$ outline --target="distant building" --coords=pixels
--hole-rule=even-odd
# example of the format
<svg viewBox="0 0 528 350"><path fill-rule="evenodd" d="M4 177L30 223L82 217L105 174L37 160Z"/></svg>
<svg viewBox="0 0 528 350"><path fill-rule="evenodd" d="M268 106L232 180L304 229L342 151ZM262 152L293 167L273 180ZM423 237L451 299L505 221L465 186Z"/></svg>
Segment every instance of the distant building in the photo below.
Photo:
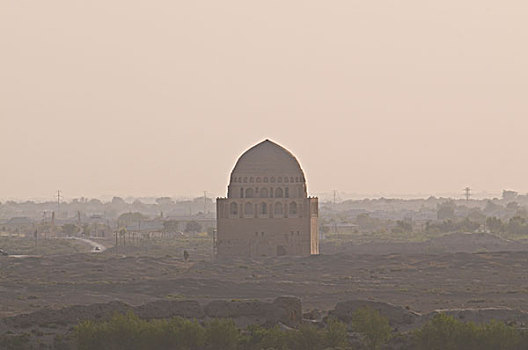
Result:
<svg viewBox="0 0 528 350"><path fill-rule="evenodd" d="M245 152L238 160L231 174L227 198L217 198L217 256L245 256L250 257L292 255L304 256L319 253L318 220L318 198L307 197L307 189L304 174L297 159L288 150L269 140L265 140Z"/></svg>

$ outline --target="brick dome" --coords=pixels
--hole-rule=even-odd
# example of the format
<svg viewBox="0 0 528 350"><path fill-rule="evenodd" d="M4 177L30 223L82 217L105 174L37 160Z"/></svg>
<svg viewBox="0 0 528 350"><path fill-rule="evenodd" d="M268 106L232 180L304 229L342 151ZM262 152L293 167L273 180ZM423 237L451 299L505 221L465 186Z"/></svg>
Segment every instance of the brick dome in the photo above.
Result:
<svg viewBox="0 0 528 350"><path fill-rule="evenodd" d="M239 187L246 188L249 186L257 186L256 191L259 187L266 186L296 186L289 191L295 191L295 197L306 197L306 187L304 173L297 159L293 154L283 147L267 139L249 149L240 156L231 174L228 193L228 197L239 197L238 190Z"/></svg>
<svg viewBox="0 0 528 350"><path fill-rule="evenodd" d="M261 176L265 175L274 176L301 176L304 182L304 174L299 163L293 154L283 147L267 139L266 139L248 150L240 156L232 172L232 176L244 176L248 175Z"/></svg>

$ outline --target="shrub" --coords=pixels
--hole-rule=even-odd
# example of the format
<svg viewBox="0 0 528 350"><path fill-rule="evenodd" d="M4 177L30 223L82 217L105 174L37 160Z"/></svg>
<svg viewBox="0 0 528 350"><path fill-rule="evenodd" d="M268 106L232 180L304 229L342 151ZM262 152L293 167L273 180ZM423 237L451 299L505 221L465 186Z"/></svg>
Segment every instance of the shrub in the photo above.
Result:
<svg viewBox="0 0 528 350"><path fill-rule="evenodd" d="M286 331L282 330L277 326L270 328L266 328L254 325L247 327L248 335L245 340L244 347L246 349L263 349L290 350L294 342L292 331Z"/></svg>
<svg viewBox="0 0 528 350"><path fill-rule="evenodd" d="M175 318L168 320L154 320L148 321L140 319L132 313L128 313L124 315L120 314L113 315L111 319L103 322L85 321L81 323L75 328L74 334L79 350L98 349L116 349L139 350L156 349L197 350L202 348L205 343L205 331L197 321L185 320L181 318Z"/></svg>
<svg viewBox="0 0 528 350"><path fill-rule="evenodd" d="M236 349L240 339L240 333L233 320L229 319L214 319L207 324L206 329L206 339L207 345L210 349L219 350L234 350Z"/></svg>
<svg viewBox="0 0 528 350"><path fill-rule="evenodd" d="M424 325L421 329L416 332L416 341L419 349L436 350L453 350L462 349L467 350L476 349L477 343L477 330L473 323L466 323L456 320L451 316L443 314L438 314L431 320Z"/></svg>
<svg viewBox="0 0 528 350"><path fill-rule="evenodd" d="M369 349L378 349L390 339L391 335L391 328L387 318L382 316L378 311L368 307L363 307L356 310L352 316L352 328L354 331L359 333L363 336L365 344Z"/></svg>
<svg viewBox="0 0 528 350"><path fill-rule="evenodd" d="M333 319L329 319L327 322L327 327L324 334L324 344L326 348L333 348L344 347L348 346L348 335L347 328L345 324L337 320Z"/></svg>
<svg viewBox="0 0 528 350"><path fill-rule="evenodd" d="M480 327L478 333L479 345L478 343L479 349L486 350L500 349L505 350L513 350L519 347L521 340L521 335L519 331L513 327L507 325L501 322L492 319L492 321Z"/></svg>
<svg viewBox="0 0 528 350"><path fill-rule="evenodd" d="M318 350L322 348L323 339L322 332L314 326L310 325L302 325L299 329L295 334L294 338L293 349L298 350Z"/></svg>
<svg viewBox="0 0 528 350"><path fill-rule="evenodd" d="M526 348L525 335L522 331L498 321L492 320L491 322L478 326L471 322L465 323L445 314L438 314L414 334L415 342L418 349L431 350L469 350L473 349L478 350L493 350L497 349L506 350L513 350L522 348Z"/></svg>
<svg viewBox="0 0 528 350"><path fill-rule="evenodd" d="M0 349L11 350L20 350L29 349L30 335L26 333L19 335L4 335L0 336Z"/></svg>

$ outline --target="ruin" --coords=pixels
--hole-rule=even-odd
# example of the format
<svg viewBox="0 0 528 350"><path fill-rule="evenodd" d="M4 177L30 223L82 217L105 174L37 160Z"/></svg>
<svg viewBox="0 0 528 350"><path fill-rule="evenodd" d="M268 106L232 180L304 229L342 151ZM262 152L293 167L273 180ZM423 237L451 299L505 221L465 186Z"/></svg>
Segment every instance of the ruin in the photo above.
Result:
<svg viewBox="0 0 528 350"><path fill-rule="evenodd" d="M246 151L238 160L231 174L227 198L217 198L217 226L216 253L218 257L241 256L251 257L293 255L304 256L319 253L318 221L318 198L308 197L305 177L300 165L294 155L284 148L269 140L265 140Z"/></svg>

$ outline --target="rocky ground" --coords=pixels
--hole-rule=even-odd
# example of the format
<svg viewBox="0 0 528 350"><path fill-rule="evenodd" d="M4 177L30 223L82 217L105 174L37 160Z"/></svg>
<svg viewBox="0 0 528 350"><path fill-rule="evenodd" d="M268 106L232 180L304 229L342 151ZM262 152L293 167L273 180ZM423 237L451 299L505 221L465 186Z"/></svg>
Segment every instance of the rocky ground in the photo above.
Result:
<svg viewBox="0 0 528 350"><path fill-rule="evenodd" d="M313 309L330 310L340 301L363 300L395 304L418 314L426 314L438 309L468 309L505 308L528 311L528 274L528 248L525 243L508 241L488 235L453 234L425 242L410 243L374 242L359 245L348 242L340 244L322 242L320 256L267 258L253 260L239 259L212 261L208 238L183 238L131 243L126 247L111 248L111 239L100 242L110 248L99 254L88 249L72 254L44 254L19 258L0 256L0 319L26 313L50 309L54 310L74 305L87 305L117 301L133 306L161 300L172 301L191 299L204 305L215 299L231 300L244 299L271 300L279 296L289 295L300 298L305 312ZM183 249L190 251L191 256L188 262L183 261Z"/></svg>
<svg viewBox="0 0 528 350"><path fill-rule="evenodd" d="M334 246L332 252L326 255L324 243L320 256L267 258L255 260L234 259L213 262L203 242L188 241L191 257L189 262L183 262L182 245L171 255L150 255L139 246L116 252L111 248L101 254L85 253L36 256L23 258L0 257L0 318L47 308L58 308L70 305L83 305L117 300L136 305L159 299L191 299L205 301L220 298L225 299L272 298L282 295L293 295L301 298L306 308L330 309L339 301L354 299L376 300L410 307L419 312L428 312L441 308L495 307L502 306L528 310L528 276L526 272L528 265L528 249L524 243L503 241L484 235L454 235L440 238L445 251L439 250L437 241L432 252L422 243L394 243L389 253L391 243L372 243L361 246L352 246L338 252ZM471 248L468 243L472 238L474 243Z"/></svg>

